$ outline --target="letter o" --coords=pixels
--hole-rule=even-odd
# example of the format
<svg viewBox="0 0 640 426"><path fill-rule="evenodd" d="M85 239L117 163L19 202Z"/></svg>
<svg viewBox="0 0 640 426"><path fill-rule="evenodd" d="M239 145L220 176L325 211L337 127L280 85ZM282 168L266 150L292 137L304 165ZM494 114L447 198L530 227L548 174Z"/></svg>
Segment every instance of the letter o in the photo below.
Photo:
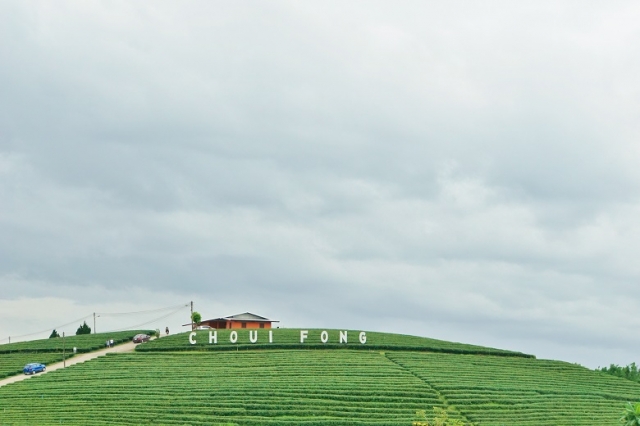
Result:
<svg viewBox="0 0 640 426"><path fill-rule="evenodd" d="M230 342L232 343L236 343L238 338L238 335L236 331L231 331L230 336Z"/></svg>
<svg viewBox="0 0 640 426"><path fill-rule="evenodd" d="M322 331L320 338L322 343L327 343L328 341L328 332L326 331Z"/></svg>

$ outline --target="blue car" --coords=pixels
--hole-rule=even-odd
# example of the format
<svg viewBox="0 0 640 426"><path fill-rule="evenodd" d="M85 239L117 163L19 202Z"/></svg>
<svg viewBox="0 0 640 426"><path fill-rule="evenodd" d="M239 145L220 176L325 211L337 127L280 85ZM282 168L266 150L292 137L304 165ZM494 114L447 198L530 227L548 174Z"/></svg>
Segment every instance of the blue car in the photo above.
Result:
<svg viewBox="0 0 640 426"><path fill-rule="evenodd" d="M23 369L23 373L27 375L34 374L40 372L46 371L46 367L44 364L36 363L28 363Z"/></svg>

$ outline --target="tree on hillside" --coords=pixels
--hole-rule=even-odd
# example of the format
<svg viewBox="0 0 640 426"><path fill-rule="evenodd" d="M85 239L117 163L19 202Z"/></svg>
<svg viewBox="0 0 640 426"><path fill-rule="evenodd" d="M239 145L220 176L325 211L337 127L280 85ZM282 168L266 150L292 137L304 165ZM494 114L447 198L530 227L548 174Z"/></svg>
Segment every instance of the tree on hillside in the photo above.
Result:
<svg viewBox="0 0 640 426"><path fill-rule="evenodd" d="M628 402L625 407L623 412L623 416L620 418L620 422L625 426L640 426L640 403L634 403Z"/></svg>
<svg viewBox="0 0 640 426"><path fill-rule="evenodd" d="M75 335L91 334L91 328L86 324L86 320L77 330Z"/></svg>
<svg viewBox="0 0 640 426"><path fill-rule="evenodd" d="M49 337L50 338L56 338L60 337L59 333L54 329Z"/></svg>
<svg viewBox="0 0 640 426"><path fill-rule="evenodd" d="M195 328L200 322L202 318L200 313L196 311L193 311L191 317L192 323L192 327Z"/></svg>

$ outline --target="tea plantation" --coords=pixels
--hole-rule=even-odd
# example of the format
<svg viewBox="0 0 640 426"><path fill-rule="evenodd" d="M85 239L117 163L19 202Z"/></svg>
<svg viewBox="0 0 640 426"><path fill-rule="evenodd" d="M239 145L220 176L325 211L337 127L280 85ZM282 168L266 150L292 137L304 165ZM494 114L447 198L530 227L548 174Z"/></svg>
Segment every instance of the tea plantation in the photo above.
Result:
<svg viewBox="0 0 640 426"><path fill-rule="evenodd" d="M272 346L259 340L268 334L259 335L252 348L240 332L234 347L220 330L217 344L209 345L209 331L198 332L195 346L188 342L189 333L168 337L140 345L135 353L112 354L0 388L0 425L107 425L122 424L187 425L323 425L411 425L417 410L431 411L433 407L450 407L453 417L480 426L594 426L615 425L625 401L640 401L640 384L563 362L540 360L522 354L406 336L367 332L366 344L359 343L357 332L350 333L348 342L338 350L339 331L330 330L326 345L318 344L321 331L308 330L307 347L301 347L299 330L274 330Z"/></svg>
<svg viewBox="0 0 640 426"><path fill-rule="evenodd" d="M0 354L22 352L31 353L54 352L62 352L64 346L67 352L75 346L78 353L93 351L99 349L104 348L106 340L114 340L114 344L119 344L125 342L131 341L134 336L139 333L144 333L148 334L152 331L144 330L130 330L117 332L67 336L63 339L62 337L57 338L43 339L5 344L0 345Z"/></svg>
<svg viewBox="0 0 640 426"><path fill-rule="evenodd" d="M115 344L130 341L134 335L146 331L123 331L119 332L72 336L63 338L44 339L0 345L0 379L9 376L22 374L22 369L26 364L35 362L47 365L62 361L63 357L67 359L73 356L73 347L78 353L87 352L103 348L107 339L113 339Z"/></svg>
<svg viewBox="0 0 640 426"><path fill-rule="evenodd" d="M13 375L22 374L23 368L27 363L41 363L47 365L51 363L61 362L63 359L62 353L42 353L38 354L22 353L13 353L11 354L4 354L0 355L0 379ZM65 358L71 358L68 353Z"/></svg>

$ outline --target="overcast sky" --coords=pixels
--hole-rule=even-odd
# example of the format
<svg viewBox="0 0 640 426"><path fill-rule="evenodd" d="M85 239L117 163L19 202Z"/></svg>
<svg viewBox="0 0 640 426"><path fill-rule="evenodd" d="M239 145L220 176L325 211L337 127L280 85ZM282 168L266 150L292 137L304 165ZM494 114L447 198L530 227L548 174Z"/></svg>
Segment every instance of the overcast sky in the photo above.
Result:
<svg viewBox="0 0 640 426"><path fill-rule="evenodd" d="M639 362L640 294L640 6L637 2L317 1L44 2L2 1L0 7L0 342L67 323L89 314L138 311L189 303L207 319L249 311L281 321L281 327L327 327L399 332L516 350L590 366ZM104 315L97 320L98 332L150 321L150 327L179 329L188 319L188 308L166 318ZM61 328L72 335L79 323Z"/></svg>

